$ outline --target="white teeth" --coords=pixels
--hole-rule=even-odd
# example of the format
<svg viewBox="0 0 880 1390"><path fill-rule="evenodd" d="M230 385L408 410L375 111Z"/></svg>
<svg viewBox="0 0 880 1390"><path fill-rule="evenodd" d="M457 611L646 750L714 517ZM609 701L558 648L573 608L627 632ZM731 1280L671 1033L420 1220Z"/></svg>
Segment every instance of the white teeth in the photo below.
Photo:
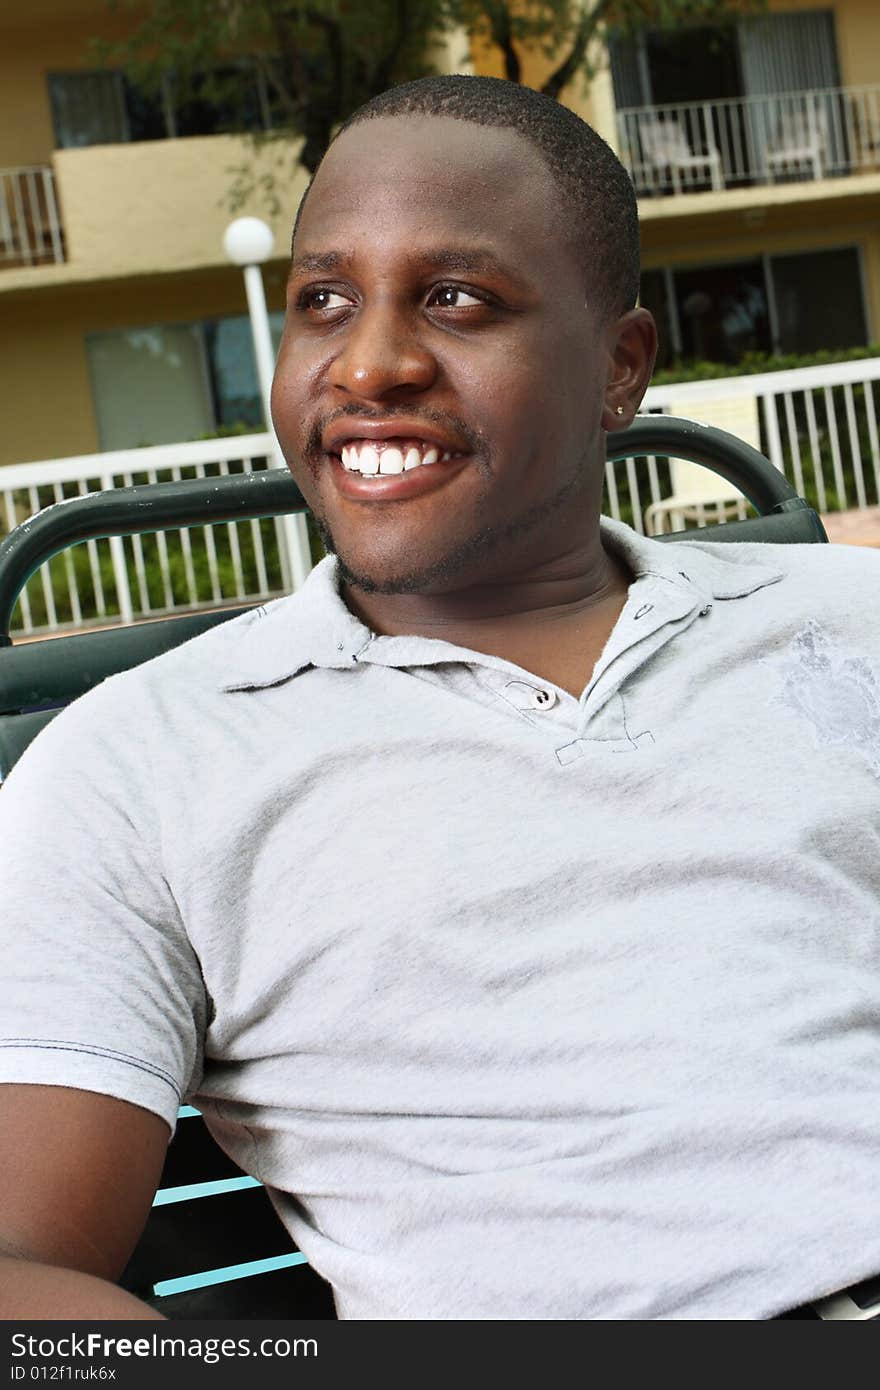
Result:
<svg viewBox="0 0 880 1390"><path fill-rule="evenodd" d="M398 474L420 466L429 466L440 461L446 461L455 456L452 451L441 452L436 446L425 447L424 452L416 446L410 446L405 453L396 446L377 448L370 444L347 444L341 448L341 461L346 470L370 476Z"/></svg>
<svg viewBox="0 0 880 1390"><path fill-rule="evenodd" d="M379 457L379 473L384 474L400 474L404 469L404 459L402 451L394 446L383 450Z"/></svg>

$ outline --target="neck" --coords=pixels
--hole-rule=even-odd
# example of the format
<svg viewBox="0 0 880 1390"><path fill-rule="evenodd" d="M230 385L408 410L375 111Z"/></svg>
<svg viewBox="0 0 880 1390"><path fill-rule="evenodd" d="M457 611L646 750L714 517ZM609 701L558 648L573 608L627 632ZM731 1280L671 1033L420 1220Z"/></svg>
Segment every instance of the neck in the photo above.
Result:
<svg viewBox="0 0 880 1390"><path fill-rule="evenodd" d="M596 532L594 541L522 573L491 581L480 580L450 591L435 593L368 593L349 585L343 590L347 605L378 635L419 634L518 661L533 641L536 649L559 632L587 632L613 626L625 602L632 575L621 560L605 551Z"/></svg>

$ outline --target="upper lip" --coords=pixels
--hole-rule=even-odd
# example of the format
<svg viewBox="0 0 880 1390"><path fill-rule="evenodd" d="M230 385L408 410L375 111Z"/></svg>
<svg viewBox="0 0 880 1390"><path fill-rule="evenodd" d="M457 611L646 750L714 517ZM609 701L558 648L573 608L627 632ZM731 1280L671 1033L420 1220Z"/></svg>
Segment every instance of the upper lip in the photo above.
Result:
<svg viewBox="0 0 880 1390"><path fill-rule="evenodd" d="M389 421L359 420L347 418L327 428L322 437L322 446L326 452L338 453L344 445L355 440L419 439L450 452L467 452L467 447L461 440L418 422L399 419Z"/></svg>

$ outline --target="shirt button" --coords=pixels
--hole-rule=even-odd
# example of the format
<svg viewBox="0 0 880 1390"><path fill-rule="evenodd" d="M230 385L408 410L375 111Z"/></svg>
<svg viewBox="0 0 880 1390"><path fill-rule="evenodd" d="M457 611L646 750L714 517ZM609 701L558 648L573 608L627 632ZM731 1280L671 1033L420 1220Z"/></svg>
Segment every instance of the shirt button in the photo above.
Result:
<svg viewBox="0 0 880 1390"><path fill-rule="evenodd" d="M532 698L533 707L546 710L552 708L557 701L557 696L555 691L547 689L536 690Z"/></svg>

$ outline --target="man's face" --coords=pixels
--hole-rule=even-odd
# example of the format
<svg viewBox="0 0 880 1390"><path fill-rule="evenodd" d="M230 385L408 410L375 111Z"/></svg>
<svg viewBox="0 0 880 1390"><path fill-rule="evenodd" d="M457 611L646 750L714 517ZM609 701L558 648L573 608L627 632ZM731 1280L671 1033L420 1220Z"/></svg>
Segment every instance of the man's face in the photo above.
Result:
<svg viewBox="0 0 880 1390"><path fill-rule="evenodd" d="M561 230L562 214L554 183L539 153L516 133L443 118L380 118L354 126L333 145L312 186L297 231L284 334L273 391L273 418L288 463L349 583L380 592L448 593L474 584L501 583L536 568L581 542L589 516L599 513L602 402L609 368L608 330L586 299L583 272Z"/></svg>

